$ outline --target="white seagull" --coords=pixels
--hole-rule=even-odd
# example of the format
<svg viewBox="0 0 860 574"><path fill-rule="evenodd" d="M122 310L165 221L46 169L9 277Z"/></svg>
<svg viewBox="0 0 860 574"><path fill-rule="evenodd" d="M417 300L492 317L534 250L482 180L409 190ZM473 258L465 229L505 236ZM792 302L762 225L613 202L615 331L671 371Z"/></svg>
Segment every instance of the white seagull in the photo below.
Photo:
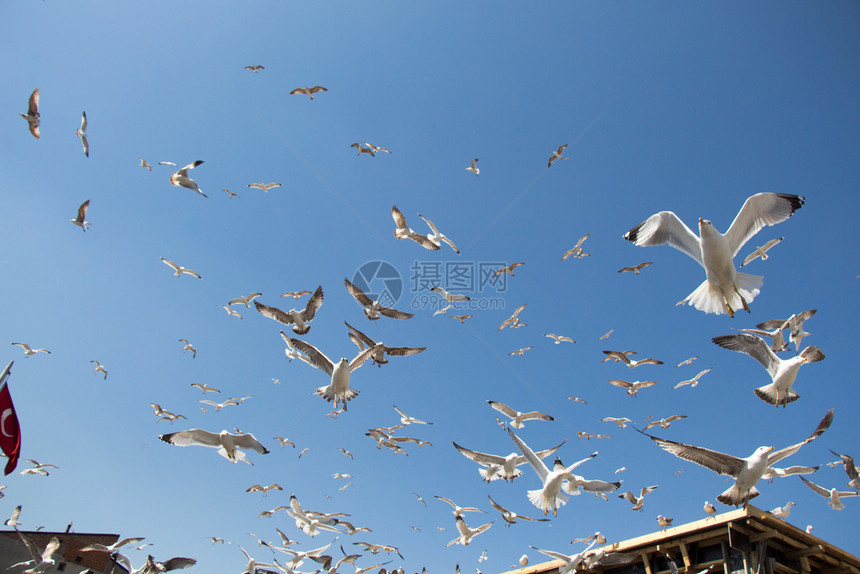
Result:
<svg viewBox="0 0 860 574"><path fill-rule="evenodd" d="M71 219L68 221L79 227L85 232L89 228L88 226L92 223L85 220L87 212L90 202L90 200L88 199L80 205L78 209L76 219Z"/></svg>
<svg viewBox="0 0 860 574"><path fill-rule="evenodd" d="M195 168L202 164L203 160L196 160L170 175L169 180L172 186L181 186L195 191L204 197L208 197L203 192L195 181L189 177L187 171Z"/></svg>
<svg viewBox="0 0 860 574"><path fill-rule="evenodd" d="M556 151L553 152L548 161L548 167L551 167L552 163L557 160L566 160L570 158L562 156L563 151L569 146L566 144L558 147Z"/></svg>
<svg viewBox="0 0 860 574"><path fill-rule="evenodd" d="M256 298L263 295L261 294L263 293L256 292L248 294L250 295L235 298L228 302L228 305L244 304L246 308L250 308L250 303Z"/></svg>
<svg viewBox="0 0 860 574"><path fill-rule="evenodd" d="M489 499L493 508L500 512L502 517L505 522L505 526L508 527L515 523L519 519L530 521L551 521L547 518L533 518L518 514L501 506L497 503L488 495L488 499Z"/></svg>
<svg viewBox="0 0 860 574"><path fill-rule="evenodd" d="M516 410L505 404L495 401L488 400L487 402L492 408L513 420L511 420L510 426L516 429L524 428L524 421L531 420L551 421L555 420L552 416L538 411L522 412Z"/></svg>
<svg viewBox="0 0 860 574"><path fill-rule="evenodd" d="M771 226L786 220L804 204L804 198L796 195L771 193L759 193L748 198L725 234L719 233L710 221L699 218L699 234L698 238L672 211L662 211L652 216L626 233L623 238L641 246L661 245L666 243L690 256L706 270L706 280L683 301L706 313L734 315L735 310L742 308L749 311L749 305L759 293L763 277L737 272L732 259L748 240L766 225Z"/></svg>
<svg viewBox="0 0 860 574"><path fill-rule="evenodd" d="M433 244L440 248L442 241L446 243L453 249L455 253L460 254L459 250L452 240L445 235L441 233L433 222L423 216L419 213L418 215L425 221L433 233L426 235L427 239Z"/></svg>
<svg viewBox="0 0 860 574"><path fill-rule="evenodd" d="M163 262L174 270L174 276L179 276L183 274L188 274L199 279L203 279L197 272L192 269L183 267L173 262L162 257L161 260Z"/></svg>
<svg viewBox="0 0 860 574"><path fill-rule="evenodd" d="M381 305L378 300L372 300L362 291L347 279L345 277L344 284L348 291L363 307L364 313L369 320L378 320L380 315L395 319L403 320L413 318L414 314L401 311Z"/></svg>
<svg viewBox="0 0 860 574"><path fill-rule="evenodd" d="M84 153L86 157L89 157L89 146L86 132L87 124L87 119L85 111L81 113L82 115L80 128L77 129L75 135L81 139L82 144Z"/></svg>
<svg viewBox="0 0 860 574"><path fill-rule="evenodd" d="M248 184L248 188L255 188L260 189L264 192L268 192L269 190L274 188L281 187L282 184L274 182L265 184L261 183L256 183Z"/></svg>
<svg viewBox="0 0 860 574"><path fill-rule="evenodd" d="M644 487L641 489L638 497L629 491L617 496L620 498L624 499L633 504L631 510L642 510L644 503L644 496L658 488L657 484L652 486Z"/></svg>
<svg viewBox="0 0 860 574"><path fill-rule="evenodd" d="M438 495L434 495L434 497L440 500L449 504L453 509L453 514L457 517L461 517L464 512L477 512L486 513L482 510L474 507L461 507L455 503L450 499Z"/></svg>
<svg viewBox="0 0 860 574"><path fill-rule="evenodd" d="M505 456L483 453L465 448L452 441L456 449L467 458L481 464L479 472L484 481L490 482L499 479L511 481L521 475L523 471L517 468L527 462L525 456L519 453L511 453ZM537 452L536 456L541 460L555 453L568 440L566 439L553 448Z"/></svg>
<svg viewBox="0 0 860 574"><path fill-rule="evenodd" d="M474 537L488 530L492 526L493 522L487 523L473 529L467 526L462 516L458 515L456 518L456 526L460 535L446 544L446 547L456 544L468 545Z"/></svg>
<svg viewBox="0 0 860 574"><path fill-rule="evenodd" d="M480 171L480 170L477 166L478 158L473 158L475 159L472 159L469 166L464 169L467 171L469 171L473 173L477 176L479 175Z"/></svg>
<svg viewBox="0 0 860 574"><path fill-rule="evenodd" d="M331 377L330 384L317 389L316 394L320 396L329 402L333 402L336 410L341 402L345 411L348 402L359 394L358 390L350 387L350 373L360 367L375 351L377 347L371 347L360 352L351 362L346 358L341 358L336 364L319 350L305 341L294 339L290 339L294 346L308 357L308 363L314 367L321 370Z"/></svg>
<svg viewBox="0 0 860 574"><path fill-rule="evenodd" d="M288 93L291 95L300 94L304 94L308 96L312 100L314 99L313 94L320 92L327 91L327 88L318 85L310 88L306 86L294 89Z"/></svg>
<svg viewBox="0 0 860 574"><path fill-rule="evenodd" d="M833 410L831 409L820 422L815 430L807 439L775 452L773 446L762 446L757 448L753 454L745 458L740 458L701 447L663 439L647 435L662 448L680 458L697 464L720 474L736 478L734 484L719 495L716 499L723 504L737 506L742 504L746 505L754 498L760 494L755 485L770 467L779 461L795 453L804 445L814 440L828 429L833 420Z"/></svg>
<svg viewBox="0 0 860 574"><path fill-rule="evenodd" d="M24 350L26 357L31 357L29 356L42 352L40 353L52 354L48 349L42 348L35 349L31 348L29 344L25 343L12 343L12 345L20 346Z"/></svg>
<svg viewBox="0 0 860 574"><path fill-rule="evenodd" d="M40 117L39 108L40 92L37 87L31 94L28 101L28 113L19 115L28 122L28 126L31 133L36 139L40 139L40 132L39 128L40 124Z"/></svg>
<svg viewBox="0 0 860 574"><path fill-rule="evenodd" d="M396 206L392 206L392 216L395 222L396 228L393 235L399 240L408 238L414 241L423 247L429 250L440 250L440 245L429 240L427 236L416 232L409 227L406 222L405 217Z"/></svg>
<svg viewBox="0 0 860 574"><path fill-rule="evenodd" d="M756 247L754 251L747 256L739 266L742 267L753 261L755 259L759 257L763 260L768 259L767 251L785 239L781 237L780 238L776 238L769 241L763 246Z"/></svg>
<svg viewBox="0 0 860 574"><path fill-rule="evenodd" d="M850 497L856 497L860 496L860 493L853 491L839 491L835 488L827 489L819 485L808 480L801 476L801 480L812 490L818 494L828 499L828 505L835 510L843 510L846 506L841 502L841 498Z"/></svg>
<svg viewBox="0 0 860 574"><path fill-rule="evenodd" d="M781 330L786 328L790 329L790 342L794 342L796 346L796 352L800 351L799 347L803 338L811 334L803 330L803 324L817 312L817 309L811 309L798 314L794 314L784 321L780 320L772 320L766 321L756 326L760 329L777 329Z"/></svg>
<svg viewBox="0 0 860 574"><path fill-rule="evenodd" d="M672 389L676 389L683 386L690 385L692 388L698 385L700 377L708 373L713 368L709 368L699 372L696 376L691 379L682 381L675 385Z"/></svg>
<svg viewBox="0 0 860 574"><path fill-rule="evenodd" d="M262 454L268 454L269 450L262 445L251 433L232 434L225 430L215 433L197 428L158 436L163 441L178 446L190 446L195 445L216 448L219 455L234 463L241 461L254 465L246 459L245 454L241 449L250 449Z"/></svg>
<svg viewBox="0 0 860 574"><path fill-rule="evenodd" d="M293 309L285 312L275 307L266 306L254 300L255 307L260 314L286 325L292 325L293 332L299 335L305 335L311 328L308 323L314 318L316 312L322 304L324 296L321 286L318 287L308 301L304 309L300 311Z"/></svg>
<svg viewBox="0 0 860 574"><path fill-rule="evenodd" d="M772 378L771 384L754 389L755 394L764 401L777 406L785 406L801 397L792 389L800 366L808 362L815 362L823 360L825 356L821 350L814 346L806 347L800 354L788 359L780 359L763 339L754 335L744 333L714 337L713 342L722 347L749 355L765 367Z"/></svg>
<svg viewBox="0 0 860 574"><path fill-rule="evenodd" d="M831 449L830 451L836 456L840 457L844 469L850 480L847 485L860 492L860 471L851 456L837 453Z"/></svg>

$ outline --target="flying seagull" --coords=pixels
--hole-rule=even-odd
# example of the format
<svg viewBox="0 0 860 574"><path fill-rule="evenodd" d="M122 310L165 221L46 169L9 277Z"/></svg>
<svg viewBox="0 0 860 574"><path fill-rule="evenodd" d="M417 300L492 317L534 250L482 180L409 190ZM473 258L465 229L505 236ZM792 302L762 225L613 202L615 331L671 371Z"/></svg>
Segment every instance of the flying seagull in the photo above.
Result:
<svg viewBox="0 0 860 574"><path fill-rule="evenodd" d="M306 86L298 88L291 90L290 95L300 94L304 94L308 96L312 100L314 99L313 94L321 92L327 91L327 88L320 86L316 86L309 88Z"/></svg>
<svg viewBox="0 0 860 574"><path fill-rule="evenodd" d="M502 517L505 522L505 526L508 527L515 523L519 519L530 521L551 521L547 518L533 518L518 514L501 506L488 495L488 499L489 499L493 508L500 512Z"/></svg>
<svg viewBox="0 0 860 574"><path fill-rule="evenodd" d="M366 294L347 279L345 277L344 283L349 293L363 306L363 310L366 316L370 320L378 320L380 315L395 319L402 320L412 318L414 314L401 311L381 305L379 300L373 301Z"/></svg>
<svg viewBox="0 0 860 574"><path fill-rule="evenodd" d="M25 353L26 357L29 357L33 355L41 352L42 353L51 354L50 350L43 348L39 348L35 349L31 348L29 344L25 343L12 343L12 345L16 345L21 347Z"/></svg>
<svg viewBox="0 0 860 574"><path fill-rule="evenodd" d="M852 487L856 491L860 491L860 472L852 457L851 456L837 453L831 449L831 452L836 456L840 457L842 463L845 471L849 478L848 486Z"/></svg>
<svg viewBox="0 0 860 574"><path fill-rule="evenodd" d="M647 494L657 489L659 485L655 485L651 486L648 486L641 489L638 497L629 491L619 495L617 497L624 499L633 504L631 510L642 510L644 503L644 499Z"/></svg>
<svg viewBox="0 0 860 574"><path fill-rule="evenodd" d="M468 545L471 542L472 538L486 531L492 526L493 522L487 523L473 529L468 527L462 517L458 515L456 518L456 526L459 533L459 536L446 544L446 547L456 544Z"/></svg>
<svg viewBox="0 0 860 574"><path fill-rule="evenodd" d="M256 74L257 73L261 70L265 69L264 66L260 65L250 65L244 67L245 70L249 70Z"/></svg>
<svg viewBox="0 0 860 574"><path fill-rule="evenodd" d="M629 381L614 379L616 380L608 380L609 383L615 386L620 387L625 389L627 394L632 397L636 397L640 389L651 387L659 383L656 381L641 381L627 382Z"/></svg>
<svg viewBox="0 0 860 574"><path fill-rule="evenodd" d="M653 264L653 262L644 262L634 266L624 267L619 270L618 269L618 273L630 272L634 272L635 275L638 275L643 268L649 266Z"/></svg>
<svg viewBox="0 0 860 574"><path fill-rule="evenodd" d="M434 497L440 500L449 504L453 509L453 513L455 517L461 517L464 512L478 512L484 513L486 512L475 507L461 507L448 498L437 495L434 495Z"/></svg>
<svg viewBox="0 0 860 574"><path fill-rule="evenodd" d="M40 551L37 546L29 537L18 531L18 536L26 547L31 556L30 560L11 565L9 569L19 566L30 566L31 568L25 571L29 574L44 572L56 564L53 555L60 550L60 540L55 536L50 539L44 549Z"/></svg>
<svg viewBox="0 0 860 574"><path fill-rule="evenodd" d="M282 297L291 297L296 300L300 299L304 295L312 293L308 290L297 291L287 292L279 296Z"/></svg>
<svg viewBox="0 0 860 574"><path fill-rule="evenodd" d="M497 330L500 331L506 327L514 325L518 320L518 316L521 311L527 306L527 304L523 304L518 307L510 317L501 323Z"/></svg>
<svg viewBox="0 0 860 574"><path fill-rule="evenodd" d="M709 368L699 372L696 376L691 379L682 381L675 385L672 389L676 389L683 386L690 385L692 388L698 385L700 377L708 373L713 368Z"/></svg>
<svg viewBox="0 0 860 574"><path fill-rule="evenodd" d="M792 387L795 381L799 368L807 362L815 362L823 360L825 356L818 347L812 346L806 347L800 354L788 359L780 359L762 338L749 334L741 333L737 334L714 337L713 342L722 347L749 355L765 367L772 378L771 384L754 389L755 394L764 401L777 406L784 406L800 398L799 394L794 391Z"/></svg>
<svg viewBox="0 0 860 574"><path fill-rule="evenodd" d="M215 433L197 428L158 436L163 441L178 446L190 446L195 445L216 448L219 455L234 463L241 461L254 465L246 459L245 454L241 449L250 449L262 454L268 454L269 450L262 445L251 433L232 434L225 430Z"/></svg>
<svg viewBox="0 0 860 574"><path fill-rule="evenodd" d="M250 308L250 303L256 298L263 295L261 294L263 293L256 292L248 294L250 295L235 298L228 302L228 305L244 304L246 308Z"/></svg>
<svg viewBox="0 0 860 574"><path fill-rule="evenodd" d="M776 238L769 241L763 246L756 247L756 249L743 260L739 267L743 267L755 259L759 257L763 260L768 259L767 251L785 239L781 237L780 238Z"/></svg>
<svg viewBox="0 0 860 574"><path fill-rule="evenodd" d="M560 260L563 261L569 257L580 258L590 255L590 254L583 252L582 247L583 242L590 236L590 232L580 238L574 247L565 252Z"/></svg>
<svg viewBox="0 0 860 574"><path fill-rule="evenodd" d="M169 180L172 186L181 186L195 191L204 197L208 197L198 186L196 182L188 176L188 170L196 168L204 162L201 160L196 160L170 175Z"/></svg>
<svg viewBox="0 0 860 574"><path fill-rule="evenodd" d="M79 227L85 232L89 228L88 226L92 223L85 220L87 212L90 202L90 200L88 199L80 205L78 209L76 219L71 219L68 221Z"/></svg>
<svg viewBox="0 0 860 574"><path fill-rule="evenodd" d="M452 240L445 235L441 233L433 222L423 216L419 212L418 216L425 221L433 233L426 235L428 241L440 248L442 241L446 243L453 249L455 253L460 254L459 250Z"/></svg>
<svg viewBox="0 0 860 574"><path fill-rule="evenodd" d="M447 303L451 303L471 300L471 298L465 295L452 293L447 291L440 286L436 286L431 289L431 291L438 294L444 298Z"/></svg>
<svg viewBox="0 0 860 574"><path fill-rule="evenodd" d="M484 481L490 482L499 479L511 481L521 475L523 471L517 468L527 462L525 456L519 453L513 453L503 456L483 453L465 448L452 441L455 448L467 458L480 464L479 472ZM540 460L555 453L567 440L552 448L535 453Z"/></svg>
<svg viewBox="0 0 860 574"><path fill-rule="evenodd" d="M784 321L778 319L766 321L757 325L758 329L779 329L780 331L787 328L790 329L790 342L794 342L796 346L796 352L800 351L799 347L803 338L810 335L810 333L803 331L803 323L810 318L816 313L817 309L811 309L798 314L794 314ZM776 344L776 338L773 343Z"/></svg>
<svg viewBox="0 0 860 574"><path fill-rule="evenodd" d="M674 455L714 471L721 475L732 476L736 480L732 486L717 496L717 500L723 504L738 506L742 504L746 505L754 498L760 494L755 485L770 467L779 461L795 453L804 445L814 440L828 429L833 419L833 410L831 409L820 422L814 432L805 440L777 451L771 446L759 446L753 454L745 458L740 458L701 447L663 439L645 434L659 446Z"/></svg>
<svg viewBox="0 0 860 574"><path fill-rule="evenodd" d="M376 342L365 334L344 322L350 331L349 337L358 347L361 352L365 347L377 349L371 356L371 361L379 367L389 362L386 356L407 356L419 353L426 349L426 347L417 348L407 347L388 347L380 342Z"/></svg>
<svg viewBox="0 0 860 574"><path fill-rule="evenodd" d="M425 235L416 232L409 227L406 222L405 217L396 206L392 206L392 216L396 225L394 232L394 236L400 240L408 238L414 241L423 247L429 250L438 250L441 248L439 244L432 241Z"/></svg>
<svg viewBox="0 0 860 574"><path fill-rule="evenodd" d="M375 152L372 148L362 146L359 142L354 142L349 146L357 149L357 155L368 154L375 158Z"/></svg>
<svg viewBox="0 0 860 574"><path fill-rule="evenodd" d="M248 187L251 188L261 189L263 192L267 192L271 189L281 187L283 184L273 182L264 184L262 183L256 183L248 184Z"/></svg>
<svg viewBox="0 0 860 574"><path fill-rule="evenodd" d="M551 167L552 163L557 160L565 160L570 158L568 157L564 157L560 154L569 146L566 144L558 147L556 151L553 152L548 161L548 167Z"/></svg>
<svg viewBox="0 0 860 574"><path fill-rule="evenodd" d="M835 488L827 489L813 482L808 480L801 476L800 479L814 492L828 499L828 505L835 510L843 510L846 506L841 502L841 498L850 497L856 497L860 496L860 493L853 491L839 491Z"/></svg>
<svg viewBox="0 0 860 574"><path fill-rule="evenodd" d="M369 142L364 142L364 145L371 149L374 153L383 152L390 154L391 153L389 149L383 147L377 146Z"/></svg>
<svg viewBox="0 0 860 574"><path fill-rule="evenodd" d="M630 354L635 354L628 351L610 351L604 350L603 353L607 355L607 358L612 358L616 359L616 362L620 361L626 364L631 369L635 368L641 365L651 364L658 365L663 364L663 362L655 359L648 358L637 361L633 361L627 356Z"/></svg>
<svg viewBox="0 0 860 574"><path fill-rule="evenodd" d="M196 353L197 351L187 339L183 338L177 340L180 342L183 342L184 344L182 351L184 353L188 351L192 352L192 358L196 358Z"/></svg>
<svg viewBox="0 0 860 574"><path fill-rule="evenodd" d="M108 373L106 369L103 365L102 366L98 360L91 360L90 363L95 363L96 367L92 370L94 374L100 372L104 375L104 379L106 379L108 374Z"/></svg>
<svg viewBox="0 0 860 574"><path fill-rule="evenodd" d="M510 426L516 429L524 428L524 421L531 420L551 421L555 420L552 416L538 411L525 412L521 412L514 409L505 404L495 401L488 400L487 403L494 409L511 419Z"/></svg>
<svg viewBox="0 0 860 574"><path fill-rule="evenodd" d="M139 166L140 167L148 169L151 173L152 169L152 166L148 164L146 160L145 159L141 157Z"/></svg>
<svg viewBox="0 0 860 574"><path fill-rule="evenodd" d="M162 257L161 259L163 262L174 270L174 276L179 276L183 274L188 274L199 279L203 278L196 272L192 269L180 266L172 261L166 259Z"/></svg>
<svg viewBox="0 0 860 574"><path fill-rule="evenodd" d="M314 318L316 312L322 304L324 295L321 286L318 287L308 301L304 309L300 311L293 309L285 312L275 307L266 306L254 300L254 304L259 313L264 316L286 325L292 325L293 332L299 335L303 335L309 332L310 328L309 322Z"/></svg>
<svg viewBox="0 0 860 574"><path fill-rule="evenodd" d="M40 139L40 130L39 132L40 120L39 106L40 94L38 87L31 94L28 101L28 113L19 115L27 121L30 132L36 139Z"/></svg>
<svg viewBox="0 0 860 574"><path fill-rule="evenodd" d="M81 113L82 115L80 128L77 129L75 135L81 139L82 144L84 153L86 157L89 157L89 147L86 130L87 126L87 119L85 111Z"/></svg>
<svg viewBox="0 0 860 574"><path fill-rule="evenodd" d="M362 351L351 361L346 358L342 358L335 364L325 355L315 347L304 341L296 339L290 339L294 346L308 357L310 365L325 372L331 379L330 384L317 389L316 394L320 396L329 402L333 402L336 410L341 402L345 411L348 402L359 394L359 390L349 387L351 373L362 365L376 351L376 347L370 347Z"/></svg>
<svg viewBox="0 0 860 574"><path fill-rule="evenodd" d="M477 166L478 159L476 158L475 158L471 160L470 165L465 168L466 171L469 171L473 173L477 176L479 175L480 171L480 170Z"/></svg>
<svg viewBox="0 0 860 574"><path fill-rule="evenodd" d="M690 256L706 270L706 280L683 301L706 313L722 314L727 313L731 318L739 307L749 311L749 305L759 293L763 280L761 276L740 273L735 270L733 258L748 240L766 225L771 226L786 220L804 204L805 198L797 195L770 193L759 193L748 198L725 234L719 233L710 221L699 218L699 234L698 238L672 211L663 211L655 214L626 233L623 238L641 246L661 245L666 243Z"/></svg>

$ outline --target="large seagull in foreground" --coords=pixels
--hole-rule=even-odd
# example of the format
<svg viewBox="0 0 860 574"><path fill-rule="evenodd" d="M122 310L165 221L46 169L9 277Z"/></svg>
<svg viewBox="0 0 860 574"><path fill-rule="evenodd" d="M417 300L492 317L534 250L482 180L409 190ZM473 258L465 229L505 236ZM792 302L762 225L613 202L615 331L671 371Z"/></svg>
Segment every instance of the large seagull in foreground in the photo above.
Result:
<svg viewBox="0 0 860 574"><path fill-rule="evenodd" d="M662 211L653 215L626 233L623 238L641 246L668 244L692 257L706 270L706 280L683 301L706 313L722 314L727 313L731 318L739 307L749 312L749 304L760 291L764 277L735 271L733 259L746 242L766 225L771 226L786 220L804 204L805 197L795 195L772 193L759 193L748 198L725 234L719 233L710 221L699 218L699 234L698 238L672 211Z"/></svg>
<svg viewBox="0 0 860 574"><path fill-rule="evenodd" d="M755 485L777 462L795 453L804 445L814 440L828 429L833 419L833 410L831 409L820 422L814 432L805 440L777 451L771 446L759 446L750 457L741 458L700 447L663 439L645 434L662 448L678 457L712 470L719 474L734 477L735 481L733 485L718 496L717 500L723 504L737 506L741 504L747 505L749 501L760 494Z"/></svg>

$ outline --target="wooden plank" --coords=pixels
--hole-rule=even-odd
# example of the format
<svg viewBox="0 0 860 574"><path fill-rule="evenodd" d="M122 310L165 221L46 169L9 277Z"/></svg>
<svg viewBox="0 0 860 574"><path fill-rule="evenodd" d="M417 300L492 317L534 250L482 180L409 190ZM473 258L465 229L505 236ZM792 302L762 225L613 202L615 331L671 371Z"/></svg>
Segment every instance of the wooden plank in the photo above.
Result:
<svg viewBox="0 0 860 574"><path fill-rule="evenodd" d="M801 566L801 574L811 574L811 568L808 556L803 556L799 558L799 562Z"/></svg>
<svg viewBox="0 0 860 574"><path fill-rule="evenodd" d="M730 567L730 558L729 549L728 545L727 540L723 539L720 543L723 557L723 570L724 574L731 574Z"/></svg>
<svg viewBox="0 0 860 574"><path fill-rule="evenodd" d="M683 540L679 544L682 556L684 563L685 569L691 568L692 562L688 550L687 545Z"/></svg>
<svg viewBox="0 0 860 574"><path fill-rule="evenodd" d="M642 552L641 555L642 560L646 573L647 574L653 574L647 552Z"/></svg>
<svg viewBox="0 0 860 574"><path fill-rule="evenodd" d="M823 545L819 544L810 547L785 554L786 558L793 559L798 558L805 557L816 554L822 554L826 552L826 550Z"/></svg>

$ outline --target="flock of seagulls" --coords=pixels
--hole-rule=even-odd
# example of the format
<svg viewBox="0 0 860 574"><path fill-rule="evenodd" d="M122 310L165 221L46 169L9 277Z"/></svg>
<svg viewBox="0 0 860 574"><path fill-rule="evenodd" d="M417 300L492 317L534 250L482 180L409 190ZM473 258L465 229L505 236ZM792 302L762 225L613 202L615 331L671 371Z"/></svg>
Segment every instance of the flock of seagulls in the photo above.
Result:
<svg viewBox="0 0 860 574"><path fill-rule="evenodd" d="M622 235L636 246L670 245L695 260L705 271L705 280L682 301L705 313L734 315L740 309L750 312L749 306L760 293L764 278L735 270L734 259L746 243L764 227L784 222L805 204L804 196L761 192L748 198L725 233L720 233L709 220L698 219L698 236L671 211L658 212ZM622 486L622 481L590 479L573 472L599 455L595 452L567 466L557 456L550 466L545 461L567 442L536 452L515 432L531 421L555 422L554 416L536 410L520 411L499 401L487 400L515 448L507 455L489 454L451 443L460 454L478 464L481 480L514 482L528 464L537 479L522 497L544 514L534 519L498 504L489 494L487 498L508 528L521 521L548 522L574 497L586 492L606 500ZM324 373L328 383L317 387L314 393L333 406L332 419L344 412L360 392L352 386L352 374L369 360L380 369L392 358L424 353L428 346L387 346L344 321L349 339L357 346L356 356L333 360L304 338L324 301L322 285L315 289L282 293L296 301L310 294L304 308L285 311L258 301L264 295L257 291L231 299L223 308L228 314L243 318L232 306L254 307L259 314L291 328L295 338L280 331L288 361L297 360ZM637 429L664 451L732 479L732 485L714 498L724 505L745 505L760 494L757 485L763 479L814 473L819 467L781 467L774 466L826 432L835 418L831 408L808 438L779 450L763 445L745 458L646 434L651 428L665 429L688 416L677 414L649 421L641 431L630 417L604 417L600 421ZM816 313L813 309L782 320L767 321L733 334L713 337L713 344L748 355L765 367L772 381L752 390L762 400L783 409L801 397L793 388L801 364L822 361L826 355L815 345L801 349L805 323ZM260 567L290 573L307 561L316 562L329 574L348 563L359 573L382 567L387 562L360 568L355 564L361 554L347 554L342 545L340 559L326 553L334 542L312 550L291 549L297 543L278 530L283 542L279 546L257 540L273 552L272 562L260 562L239 546L247 561L245 573L255 574ZM171 446L207 446L232 463L253 464L246 453L269 454L270 450L251 433L192 429L158 435ZM339 515L306 510L292 494L288 505L263 512L268 516L283 510L304 534L371 532L367 527L356 527ZM599 532L571 543L588 543L588 548L572 555L534 547L536 551L563 562L560 574L600 565L623 564L636 558L595 548L607 542ZM441 251L446 244L457 256L461 253L454 241L418 212L430 231L421 233L409 227L401 210L392 205L395 239L410 239L428 251ZM161 563L149 555L143 567L136 570L119 550L144 538L127 538L111 546L92 545L83 551L108 553L135 574L149 574L187 568L197 563L194 559L177 557ZM395 433L404 426L436 424L413 417L395 406L400 425L368 429L367 435L392 451L409 456L404 444L430 445L428 441ZM846 508L842 499L860 496L860 476L852 457L835 453L849 477L848 490L823 487L801 476L802 482L837 511ZM384 317L401 321L415 316L373 298L345 277L344 286L370 322ZM445 545L469 545L493 526L494 520L471 528L466 521L466 513L487 513L474 506L460 506L445 496L433 496L451 506L458 535ZM55 536L41 550L21 532L17 532L32 558L13 567L29 568L24 573L41 572L54 565L60 542ZM635 351L604 350L603 362L621 363L630 369L664 363L653 358L631 359ZM208 197L188 173L205 162L196 160L170 174L169 183ZM39 89L30 94L25 120L33 137L40 139ZM635 399L641 390L658 385L654 380L607 379ZM614 495L630 503L633 511L643 511L645 496L659 488L655 485ZM436 286L431 289L448 304L437 315L471 299ZM394 554L404 559L396 546L363 542L352 542L370 554ZM744 267L757 258L767 260L769 251L785 238L776 238L755 249L738 267ZM528 305L522 302L496 330L527 327L520 317ZM591 234L585 234L561 256L562 261L590 256L582 247ZM229 406L238 406L251 397L234 397L221 402L197 399L217 412ZM357 142L350 145L361 155L391 154L388 148ZM20 474L48 476L56 466L27 459L33 466ZM84 231L89 230L87 199L70 222ZM200 273L161 257L177 278L184 274L202 280ZM88 158L87 115L83 112L76 134ZM266 494L285 490L278 483L251 485L245 492ZM186 417L150 403L156 416L171 423ZM312 99L327 88L303 86L288 92ZM492 275L516 277L515 270L527 263L518 261L497 269ZM696 387L710 367L672 387ZM562 144L548 157L547 169L556 161L569 159ZM50 350L13 342L29 357ZM653 262L644 262L617 270L637 275ZM546 332L555 345L577 342L571 337ZM201 382L190 384L205 395L222 391ZM248 188L270 191L282 183L248 183ZM776 516L788 518L794 501L771 511ZM196 358L197 349L184 337L182 351ZM92 372L107 379L108 371L97 359ZM20 505L5 524L19 528ZM674 519L658 514L658 527L670 528ZM464 169L479 177L477 157ZM288 437L276 436L280 446L297 447ZM795 344L796 355L784 359L777 354L790 351L790 342ZM579 438L611 438L579 430ZM703 510L710 517L718 508L706 501ZM522 356L534 346L525 346L508 354ZM336 481L353 478L349 473L332 473ZM255 64L244 68L256 74L266 68ZM139 166L151 172L153 167L141 157ZM277 552L287 555L284 566L273 555ZM471 314L449 315L463 323ZM676 365L689 365L699 357L693 357ZM345 457L354 457L347 449L338 448ZM212 537L212 544L226 541ZM614 328L599 339L609 338ZM789 329L788 343L782 335Z"/></svg>

